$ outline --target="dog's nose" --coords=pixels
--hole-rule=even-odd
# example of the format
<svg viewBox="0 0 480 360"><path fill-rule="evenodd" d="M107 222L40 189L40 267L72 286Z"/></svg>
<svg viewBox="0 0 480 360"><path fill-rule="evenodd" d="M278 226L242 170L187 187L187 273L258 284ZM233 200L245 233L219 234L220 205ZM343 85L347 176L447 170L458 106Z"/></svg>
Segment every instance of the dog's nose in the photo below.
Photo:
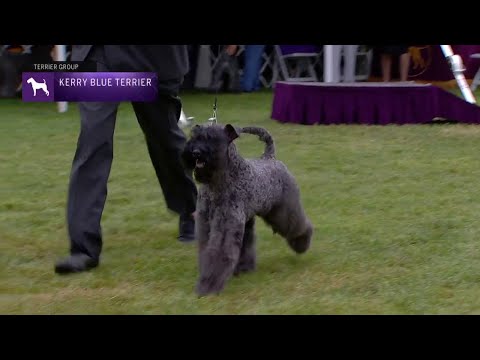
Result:
<svg viewBox="0 0 480 360"><path fill-rule="evenodd" d="M194 149L192 152L193 157L197 158L200 157L201 153L198 149Z"/></svg>

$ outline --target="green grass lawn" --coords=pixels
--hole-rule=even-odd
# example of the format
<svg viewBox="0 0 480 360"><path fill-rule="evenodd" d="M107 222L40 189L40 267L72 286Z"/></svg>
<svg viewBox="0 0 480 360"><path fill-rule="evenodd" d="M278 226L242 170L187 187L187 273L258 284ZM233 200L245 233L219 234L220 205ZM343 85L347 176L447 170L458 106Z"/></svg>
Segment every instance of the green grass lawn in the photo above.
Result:
<svg viewBox="0 0 480 360"><path fill-rule="evenodd" d="M268 128L276 139L278 158L285 162L299 182L306 210L316 229L311 251L301 256L292 253L281 238L273 234L261 221L257 222L258 242L258 271L230 280L224 293L219 296L198 299L193 292L197 274L195 244L181 244L176 240L177 218L166 210L160 189L148 156L141 131L128 103L120 107L115 136L115 156L109 184L109 195L103 217L104 248L101 266L92 272L63 277L53 274L55 259L67 255L68 243L65 222L66 190L79 127L77 109L72 106L67 114L58 114L53 104L28 104L15 100L0 101L0 314L467 314L480 313L480 180L480 127L463 125L409 126L307 126L279 124L270 119L272 95L269 91L256 94L219 95L219 119L241 125L254 124ZM213 96L206 94L184 94L183 99L187 115L202 121L211 116ZM246 156L260 156L264 146L252 135L238 140L240 151Z"/></svg>

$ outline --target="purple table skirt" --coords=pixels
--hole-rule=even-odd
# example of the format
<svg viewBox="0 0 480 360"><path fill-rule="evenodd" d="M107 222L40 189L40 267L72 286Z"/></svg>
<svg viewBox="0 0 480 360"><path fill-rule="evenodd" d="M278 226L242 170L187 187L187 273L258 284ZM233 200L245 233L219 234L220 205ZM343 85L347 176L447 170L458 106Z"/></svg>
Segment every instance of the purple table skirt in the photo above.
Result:
<svg viewBox="0 0 480 360"><path fill-rule="evenodd" d="M369 125L406 124L417 124L426 123L437 117L442 117L464 123L480 124L480 106L468 103L462 99L438 87L429 85L410 83L393 83L388 85L381 83L332 84L318 83L296 83L276 82L272 110L272 119L282 122L310 125L317 124L365 124Z"/></svg>

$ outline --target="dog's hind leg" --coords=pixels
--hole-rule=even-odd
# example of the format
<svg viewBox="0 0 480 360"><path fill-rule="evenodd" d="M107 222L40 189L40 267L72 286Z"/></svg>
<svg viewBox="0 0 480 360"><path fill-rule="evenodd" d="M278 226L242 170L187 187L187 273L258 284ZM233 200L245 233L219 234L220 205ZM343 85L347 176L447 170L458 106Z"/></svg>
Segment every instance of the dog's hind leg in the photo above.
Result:
<svg viewBox="0 0 480 360"><path fill-rule="evenodd" d="M264 218L265 222L270 225L275 233L278 233L286 239L291 249L300 254L306 252L309 248L313 232L313 228L309 220L306 216L299 198L293 194L289 194L284 198L282 202L273 208Z"/></svg>
<svg viewBox="0 0 480 360"><path fill-rule="evenodd" d="M245 224L236 216L218 217L211 225L211 229L207 245L203 248L201 256L202 256L201 264L200 275L196 288L198 295L202 296L210 294L219 293L223 290L227 281L232 276L240 256Z"/></svg>
<svg viewBox="0 0 480 360"><path fill-rule="evenodd" d="M235 269L234 275L238 275L243 272L247 272L255 270L256 266L255 236L255 217L246 222L245 229L241 250L240 257Z"/></svg>

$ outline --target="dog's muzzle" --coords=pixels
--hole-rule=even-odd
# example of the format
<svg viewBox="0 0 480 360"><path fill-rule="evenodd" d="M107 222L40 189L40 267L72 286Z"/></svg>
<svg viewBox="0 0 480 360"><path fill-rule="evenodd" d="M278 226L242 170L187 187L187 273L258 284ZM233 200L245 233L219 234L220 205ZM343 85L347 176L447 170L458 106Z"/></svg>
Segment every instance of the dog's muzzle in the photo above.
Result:
<svg viewBox="0 0 480 360"><path fill-rule="evenodd" d="M192 151L192 157L194 158L195 162L195 167L198 168L203 168L205 165L205 160L204 162L201 158L201 152L197 149L196 149Z"/></svg>

